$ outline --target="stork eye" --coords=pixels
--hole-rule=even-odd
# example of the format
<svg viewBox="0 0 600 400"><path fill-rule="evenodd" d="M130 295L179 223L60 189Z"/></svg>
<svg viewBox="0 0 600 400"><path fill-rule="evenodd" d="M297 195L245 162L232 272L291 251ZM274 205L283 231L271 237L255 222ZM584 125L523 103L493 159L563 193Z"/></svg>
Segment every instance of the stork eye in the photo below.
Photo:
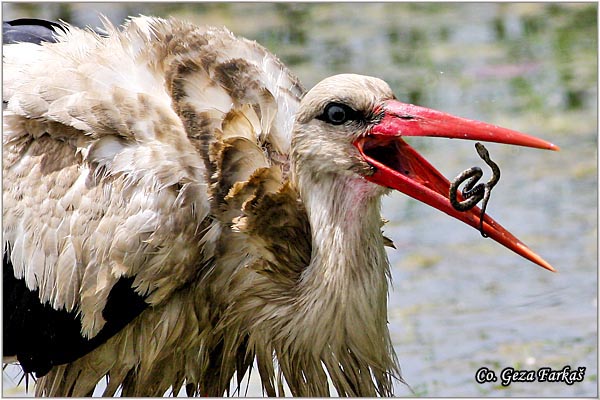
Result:
<svg viewBox="0 0 600 400"><path fill-rule="evenodd" d="M317 118L326 122L330 123L334 125L339 125L344 123L349 120L353 120L358 119L358 113L351 108L343 104L335 103L329 103L325 108L324 113Z"/></svg>
<svg viewBox="0 0 600 400"><path fill-rule="evenodd" d="M325 111L328 122L335 124L341 124L347 121L348 117L347 118L347 113L345 107L335 104L331 104L327 106Z"/></svg>

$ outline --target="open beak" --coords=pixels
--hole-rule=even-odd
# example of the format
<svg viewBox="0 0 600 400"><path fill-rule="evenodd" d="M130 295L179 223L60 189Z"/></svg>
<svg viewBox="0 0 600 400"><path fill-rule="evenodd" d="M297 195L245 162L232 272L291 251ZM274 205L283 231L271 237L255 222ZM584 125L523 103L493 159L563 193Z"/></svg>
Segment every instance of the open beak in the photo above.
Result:
<svg viewBox="0 0 600 400"><path fill-rule="evenodd" d="M365 160L377 169L373 175L364 177L377 184L395 189L448 214L479 230L481 210L477 207L464 211L458 211L452 205L449 199L450 182L401 138L403 136L428 136L465 139L510 144L552 150L560 150L557 146L544 140L507 129L481 122L462 118L434 110L390 100L385 102L381 110L383 116L367 135L358 139L354 143ZM531 261L551 271L556 271L553 267L486 214L482 225L482 232L499 243Z"/></svg>

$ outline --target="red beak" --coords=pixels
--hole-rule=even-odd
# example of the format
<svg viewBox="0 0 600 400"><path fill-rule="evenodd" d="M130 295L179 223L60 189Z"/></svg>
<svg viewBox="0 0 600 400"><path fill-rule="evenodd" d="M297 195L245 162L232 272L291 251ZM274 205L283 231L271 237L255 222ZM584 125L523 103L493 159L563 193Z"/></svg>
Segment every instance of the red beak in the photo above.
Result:
<svg viewBox="0 0 600 400"><path fill-rule="evenodd" d="M457 211L450 202L449 197L450 182L438 171L403 140L401 136L429 136L475 140L510 144L552 150L560 150L557 146L544 140L507 129L477 121L465 119L429 109L392 100L386 102L379 111L383 113L383 117L378 124L374 126L367 136L359 138L354 143L365 160L378 169L373 175L366 177L369 181L398 190L410 196L450 215L477 229L480 227L480 209L475 207L467 211ZM555 271L553 267L486 214L482 226L483 232L491 238L520 255L548 270Z"/></svg>

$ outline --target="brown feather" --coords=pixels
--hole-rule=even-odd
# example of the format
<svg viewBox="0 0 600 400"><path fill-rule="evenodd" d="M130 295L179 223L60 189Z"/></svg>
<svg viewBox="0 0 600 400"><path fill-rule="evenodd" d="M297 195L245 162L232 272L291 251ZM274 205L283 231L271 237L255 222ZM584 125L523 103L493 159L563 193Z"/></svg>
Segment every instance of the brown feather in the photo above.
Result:
<svg viewBox="0 0 600 400"><path fill-rule="evenodd" d="M359 161L347 135L316 129L314 119L327 99L343 98L363 107L392 94L384 83L371 77L341 76L331 78L305 95L300 83L276 58L255 42L237 38L224 29L198 27L178 21L136 17L120 31L107 24L108 38L71 27L55 43L37 47L26 57L19 53L20 45L5 45L5 96L9 103L4 116L4 247L8 249L18 277L25 277L29 289L40 288L41 301L81 313L84 336L94 337L105 323L101 313L113 284L122 276L134 277L135 291L146 296L150 307L104 344L72 363L55 367L37 382L36 395L87 396L104 376L110 377L104 395L114 395L120 387L124 396L158 396L185 387L188 393L217 396L229 393L231 380L237 373L237 386L256 360L263 388L268 395L284 394L284 382L294 396L330 396L329 378L339 395L368 396L393 394L392 379L400 374L386 324L389 267L383 246L391 243L380 232L379 197L386 191L363 180L356 172L369 168ZM62 71L49 77L47 69Z"/></svg>

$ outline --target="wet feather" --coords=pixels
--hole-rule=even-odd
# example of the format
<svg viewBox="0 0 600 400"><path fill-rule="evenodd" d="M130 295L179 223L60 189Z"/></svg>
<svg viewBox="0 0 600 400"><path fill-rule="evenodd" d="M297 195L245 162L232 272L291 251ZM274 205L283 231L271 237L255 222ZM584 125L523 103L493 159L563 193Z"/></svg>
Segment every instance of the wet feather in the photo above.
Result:
<svg viewBox="0 0 600 400"><path fill-rule="evenodd" d="M236 374L238 386L255 358L263 387L268 395L284 394L284 382L296 396L329 396L328 377L340 395L385 396L393 394L392 380L400 374L386 324L386 302L389 268L383 246L390 243L381 234L378 198L384 191L352 174L354 159L337 148L333 132L321 141L308 121L333 90L326 85L315 90L294 122L305 89L279 60L257 43L237 38L225 29L198 27L178 21L142 17L133 19L120 31L106 22L107 38L70 26L56 44L5 46L4 98L9 99L4 119L4 249L10 253L17 277L25 277L29 289L40 289L40 300L50 302L55 309L75 310L81 315L83 336L94 337L106 323L102 314L110 290L121 277L134 277L134 288L151 306L103 345L70 364L55 367L37 382L36 395L88 395L105 375L110 376L104 395L159 396L185 386L188 393L216 396L230 393L230 383ZM389 89L377 81L338 76L336 86L388 96ZM318 148L329 151L326 162L313 156ZM355 100L367 107L374 99L366 95Z"/></svg>

